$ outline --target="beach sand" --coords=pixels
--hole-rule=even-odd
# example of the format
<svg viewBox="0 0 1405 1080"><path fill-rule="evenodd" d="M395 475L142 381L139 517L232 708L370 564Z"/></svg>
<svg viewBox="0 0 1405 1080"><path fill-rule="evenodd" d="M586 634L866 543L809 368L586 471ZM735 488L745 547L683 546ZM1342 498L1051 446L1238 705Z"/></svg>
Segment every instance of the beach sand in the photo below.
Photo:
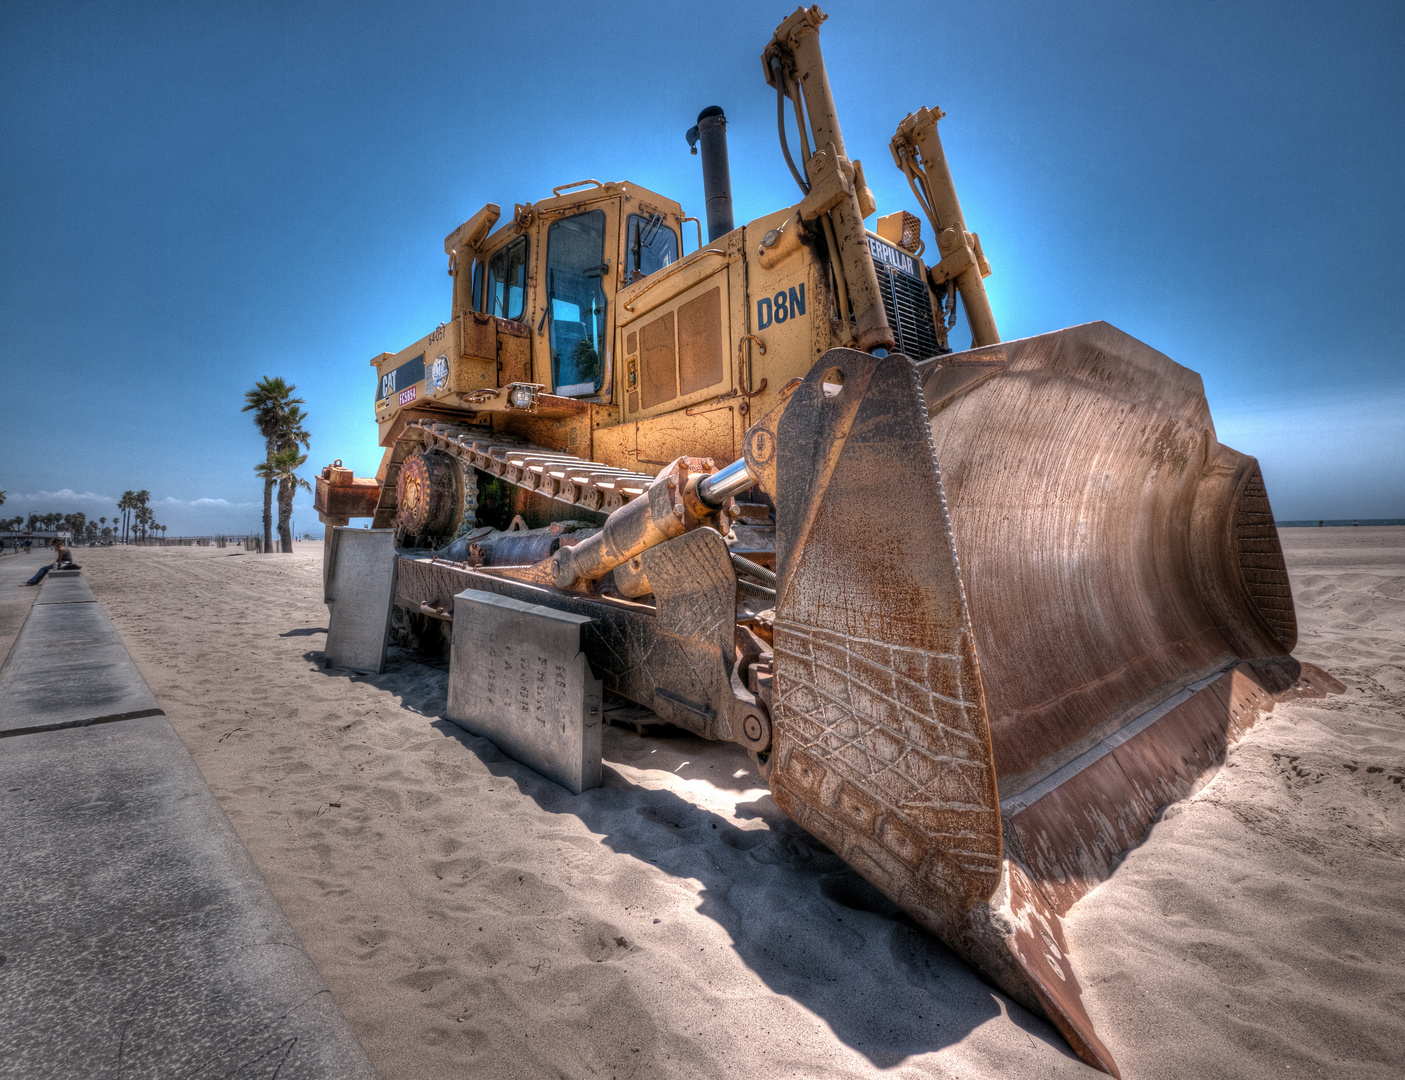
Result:
<svg viewBox="0 0 1405 1080"><path fill-rule="evenodd" d="M576 798L441 719L447 674L397 652L384 676L358 677L322 670L321 542L284 557L213 548L81 549L84 572L385 1078L512 1077L1092 1077L1049 1025L997 993L777 810L741 749L682 736L653 737L607 728L605 786ZM1114 875L1075 907L1066 924L1091 1013L1128 1080L1199 1077L1399 1077L1405 1060L1405 528L1285 529L1283 536L1300 612L1300 658L1318 663L1350 687L1346 696L1281 705L1258 724L1197 796L1169 810Z"/></svg>

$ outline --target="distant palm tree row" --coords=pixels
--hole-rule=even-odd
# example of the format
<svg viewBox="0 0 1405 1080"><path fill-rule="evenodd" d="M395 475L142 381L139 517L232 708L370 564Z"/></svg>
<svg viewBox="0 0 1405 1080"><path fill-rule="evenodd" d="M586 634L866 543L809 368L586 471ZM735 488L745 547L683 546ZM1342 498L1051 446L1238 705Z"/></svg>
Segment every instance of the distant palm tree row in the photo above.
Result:
<svg viewBox="0 0 1405 1080"><path fill-rule="evenodd" d="M89 520L83 512L67 513L66 512L34 513L0 519L0 530L7 531L27 530L32 531L54 531L69 532L76 538L84 538L91 532L97 533L98 522Z"/></svg>
<svg viewBox="0 0 1405 1080"><path fill-rule="evenodd" d="M168 526L156 523L154 512L150 505L151 492L144 489L138 491L126 490L116 506L121 516L113 518L113 526L109 529L105 515L93 522L82 512L65 513L57 511L48 513L33 513L0 519L0 531L66 531L76 540L120 539L123 543L130 539L145 539L158 532L164 537ZM5 493L0 490L0 506L5 502Z"/></svg>
<svg viewBox="0 0 1405 1080"><path fill-rule="evenodd" d="M306 463L307 455L299 452L299 446L310 449L310 434L304 426L308 414L301 407L305 400L292 396L297 388L281 378L266 376L245 394L246 404L241 411L253 412L254 423L265 440L266 457L253 468L264 483L263 518L265 551L272 551L272 503L275 484L278 492L278 530L281 552L291 553L293 549L291 521L293 497L298 489L311 490L310 485L296 473Z"/></svg>
<svg viewBox="0 0 1405 1080"><path fill-rule="evenodd" d="M144 539L158 532L164 537L168 527L156 523L150 508L146 505L150 492L125 492L119 508L123 515L121 519L114 517L109 528L107 516L89 520L83 512L65 513L61 512L35 513L0 519L0 531L56 531L69 533L74 539L94 542L99 540L124 541L129 538Z"/></svg>

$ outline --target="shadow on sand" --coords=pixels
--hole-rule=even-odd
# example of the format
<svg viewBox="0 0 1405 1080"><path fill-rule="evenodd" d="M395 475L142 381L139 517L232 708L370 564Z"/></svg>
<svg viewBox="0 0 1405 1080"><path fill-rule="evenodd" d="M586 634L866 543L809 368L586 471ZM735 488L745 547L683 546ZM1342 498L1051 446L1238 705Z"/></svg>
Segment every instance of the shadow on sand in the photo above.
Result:
<svg viewBox="0 0 1405 1080"><path fill-rule="evenodd" d="M894 1068L912 1057L957 1044L979 1026L1004 1014L1029 1037L1076 1061L1053 1026L987 986L961 958L921 928L826 847L783 814L769 796L736 804L736 816L751 823L745 828L668 790L641 788L608 764L615 760L636 769L673 773L681 763L712 768L703 778L722 791L741 792L763 786L740 747L709 742L673 728L643 737L623 727L606 727L603 785L577 796L502 753L491 741L472 735L443 717L448 668L394 647L384 674L354 676L343 670L322 668L330 676L355 677L395 696L406 710L428 718L431 727L477 756L492 775L513 783L547 813L575 815L612 850L646 862L673 876L702 881L698 910L727 931L738 956L774 992L791 998L828 1024L836 1037L880 1068ZM306 658L322 667L322 652L307 652Z"/></svg>
<svg viewBox="0 0 1405 1080"><path fill-rule="evenodd" d="M501 753L495 746L440 717L430 725L477 756L493 776L510 781L548 813L575 815L612 850L655 865L668 874L703 882L698 910L728 932L738 956L776 993L790 997L827 1023L836 1036L879 1068L894 1068L909 1058L956 1044L979 1026L1006 1013L1019 1028L1072 1060L1073 1056L1051 1025L990 990L959 957L924 931L827 848L783 814L769 796L737 804L737 816L759 823L745 828L668 790L642 789L606 764L602 786L576 796ZM749 763L741 751L680 733L658 740L616 728L607 728L606 759L640 758L651 742L663 741L695 761L718 753L726 764Z"/></svg>

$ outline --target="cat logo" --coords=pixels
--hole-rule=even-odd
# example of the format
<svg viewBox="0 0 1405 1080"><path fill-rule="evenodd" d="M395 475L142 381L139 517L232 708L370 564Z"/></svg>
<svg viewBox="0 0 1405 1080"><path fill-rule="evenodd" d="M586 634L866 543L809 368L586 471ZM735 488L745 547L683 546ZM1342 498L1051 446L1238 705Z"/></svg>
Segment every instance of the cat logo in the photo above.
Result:
<svg viewBox="0 0 1405 1080"><path fill-rule="evenodd" d="M421 354L389 371L382 374L378 382L376 399L378 408L399 393L399 404L403 405L416 398L415 385L425 379L425 368L424 355ZM447 358L443 357L445 364L447 369Z"/></svg>

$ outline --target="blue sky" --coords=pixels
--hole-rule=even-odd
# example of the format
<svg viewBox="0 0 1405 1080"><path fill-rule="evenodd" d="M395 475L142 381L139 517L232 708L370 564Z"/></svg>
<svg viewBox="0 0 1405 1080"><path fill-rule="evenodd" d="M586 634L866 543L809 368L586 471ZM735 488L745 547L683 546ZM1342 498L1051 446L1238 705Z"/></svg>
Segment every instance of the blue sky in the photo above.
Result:
<svg viewBox="0 0 1405 1080"><path fill-rule="evenodd" d="M312 414L312 467L340 457L365 475L377 466L370 356L407 345L449 315L443 237L488 200L508 208L576 178L631 179L702 211L700 172L682 136L705 104L727 109L738 222L795 201L758 58L787 3L630 4L9 2L0 5L0 364L13 401L0 428L0 486L11 494L0 515L53 508L105 514L124 488L148 488L171 533L257 526L261 442L240 406L243 391L265 373L295 381ZM968 219L995 269L987 288L1007 339L1103 318L1202 373L1221 440L1259 458L1279 518L1405 516L1405 209L1405 7L1397 3L860 3L832 0L822 40L850 154L863 159L881 210L916 209L886 150L897 121L922 104L944 108L943 138ZM306 497L296 527L317 528Z"/></svg>

